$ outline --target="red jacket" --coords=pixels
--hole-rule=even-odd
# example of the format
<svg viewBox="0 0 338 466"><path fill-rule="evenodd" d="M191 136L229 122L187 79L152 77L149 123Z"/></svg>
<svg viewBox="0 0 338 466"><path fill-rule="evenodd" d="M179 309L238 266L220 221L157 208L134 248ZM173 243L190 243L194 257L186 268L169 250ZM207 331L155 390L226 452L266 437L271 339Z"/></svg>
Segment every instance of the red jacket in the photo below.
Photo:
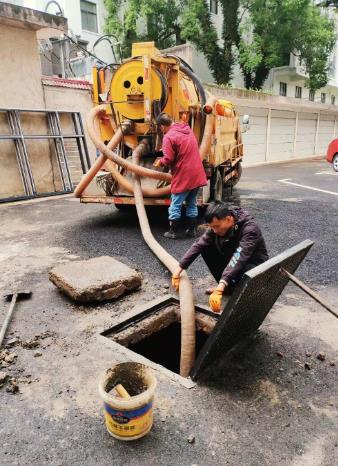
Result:
<svg viewBox="0 0 338 466"><path fill-rule="evenodd" d="M173 123L169 130L164 136L162 150L164 155L161 159L161 164L170 167L172 176L171 188L171 192L176 194L191 190L195 188L203 186L207 184L207 180L204 168L200 156L197 141L195 135L187 123Z"/></svg>

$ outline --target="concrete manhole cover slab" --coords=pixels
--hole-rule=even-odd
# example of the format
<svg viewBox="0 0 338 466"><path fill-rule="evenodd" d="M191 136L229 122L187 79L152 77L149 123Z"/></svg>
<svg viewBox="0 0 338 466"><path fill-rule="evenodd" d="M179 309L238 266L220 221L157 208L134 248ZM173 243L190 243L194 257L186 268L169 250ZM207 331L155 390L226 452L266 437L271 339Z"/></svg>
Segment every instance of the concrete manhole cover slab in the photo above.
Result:
<svg viewBox="0 0 338 466"><path fill-rule="evenodd" d="M139 273L112 257L107 256L103 256L87 260L77 261L57 266L49 272L49 279L62 291L76 301L86 302L112 300L118 298L126 292L139 288L142 282L142 278Z"/></svg>

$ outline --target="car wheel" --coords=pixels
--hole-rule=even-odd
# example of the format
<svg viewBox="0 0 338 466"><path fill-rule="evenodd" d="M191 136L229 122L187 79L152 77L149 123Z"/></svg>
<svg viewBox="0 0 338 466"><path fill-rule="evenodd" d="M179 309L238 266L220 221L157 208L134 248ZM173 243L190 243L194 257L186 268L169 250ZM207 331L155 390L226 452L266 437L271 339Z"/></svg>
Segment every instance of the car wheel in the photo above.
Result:
<svg viewBox="0 0 338 466"><path fill-rule="evenodd" d="M334 155L332 162L334 171L338 172L338 153Z"/></svg>

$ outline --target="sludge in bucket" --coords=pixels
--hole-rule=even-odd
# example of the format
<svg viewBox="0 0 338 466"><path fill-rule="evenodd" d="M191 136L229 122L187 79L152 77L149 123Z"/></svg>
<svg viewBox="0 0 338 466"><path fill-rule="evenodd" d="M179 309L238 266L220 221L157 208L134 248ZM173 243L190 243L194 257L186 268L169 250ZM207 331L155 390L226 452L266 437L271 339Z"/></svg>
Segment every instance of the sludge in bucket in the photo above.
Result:
<svg viewBox="0 0 338 466"><path fill-rule="evenodd" d="M106 371L101 379L99 386L99 392L101 397L104 402L104 411L106 426L109 433L114 437L120 440L132 440L140 438L146 435L151 429L153 422L153 400L157 382L152 370L145 365L133 362L127 362L125 363L117 364ZM118 395L114 387L121 384L129 394L131 398L123 398Z"/></svg>

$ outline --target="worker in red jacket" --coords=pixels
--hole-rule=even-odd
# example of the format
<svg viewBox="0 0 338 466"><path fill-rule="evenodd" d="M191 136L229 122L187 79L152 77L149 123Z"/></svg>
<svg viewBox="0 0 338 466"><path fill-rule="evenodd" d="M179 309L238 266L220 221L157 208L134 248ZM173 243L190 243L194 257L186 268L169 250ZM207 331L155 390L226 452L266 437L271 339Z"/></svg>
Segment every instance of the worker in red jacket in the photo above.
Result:
<svg viewBox="0 0 338 466"><path fill-rule="evenodd" d="M169 115L165 113L161 113L157 118L157 124L164 135L162 146L163 157L155 161L154 167L166 166L170 168L172 176L171 187L171 203L169 209L169 219L170 227L169 231L164 234L165 237L173 239L178 238L178 233L179 223L181 219L181 212L184 201L186 205L186 215L188 222L188 227L185 234L189 237L194 237L196 234L196 226L198 213L197 204L197 196L199 188L207 184L207 180L205 172L200 156L197 141L193 132L187 123L174 123Z"/></svg>

